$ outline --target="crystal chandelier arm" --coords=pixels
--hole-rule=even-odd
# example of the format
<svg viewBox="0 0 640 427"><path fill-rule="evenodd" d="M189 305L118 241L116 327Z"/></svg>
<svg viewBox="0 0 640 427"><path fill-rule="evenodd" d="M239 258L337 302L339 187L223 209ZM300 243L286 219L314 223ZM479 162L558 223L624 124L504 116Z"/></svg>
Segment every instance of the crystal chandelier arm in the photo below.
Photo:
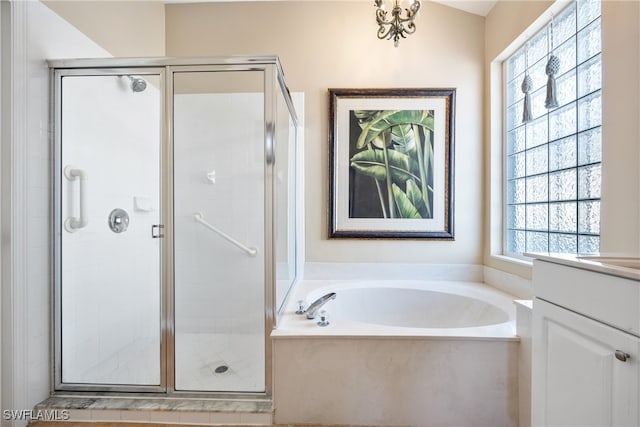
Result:
<svg viewBox="0 0 640 427"><path fill-rule="evenodd" d="M377 37L380 39L391 38L392 36L391 31L392 33L393 28L391 27L389 27L385 29L385 27L381 25L377 33Z"/></svg>
<svg viewBox="0 0 640 427"><path fill-rule="evenodd" d="M420 2L416 0L411 6L410 9L404 9L407 13L407 18L403 18L399 17L400 22L403 23L408 22L407 26L403 26L402 36L404 37L404 33L408 34L406 35L413 34L416 30L416 26L414 20L417 13L420 8Z"/></svg>
<svg viewBox="0 0 640 427"><path fill-rule="evenodd" d="M412 22L410 22L407 26L403 28L402 35L404 38L404 34L405 34L409 35L414 33L416 31L416 27L414 23Z"/></svg>
<svg viewBox="0 0 640 427"><path fill-rule="evenodd" d="M381 9L376 9L376 16L379 27L377 34L378 39L383 39L392 37L391 33L394 29L394 19L388 20L386 18L387 12Z"/></svg>
<svg viewBox="0 0 640 427"><path fill-rule="evenodd" d="M402 18L400 14L398 14L398 18L400 22L404 23L409 21L413 21L419 10L421 5L419 1L416 0L410 7L405 9L406 14L407 18ZM412 22L412 25L415 29L415 24Z"/></svg>
<svg viewBox="0 0 640 427"><path fill-rule="evenodd" d="M378 25L382 26L391 24L394 20L387 20L386 16L387 12L385 10L378 8L376 11L376 18Z"/></svg>

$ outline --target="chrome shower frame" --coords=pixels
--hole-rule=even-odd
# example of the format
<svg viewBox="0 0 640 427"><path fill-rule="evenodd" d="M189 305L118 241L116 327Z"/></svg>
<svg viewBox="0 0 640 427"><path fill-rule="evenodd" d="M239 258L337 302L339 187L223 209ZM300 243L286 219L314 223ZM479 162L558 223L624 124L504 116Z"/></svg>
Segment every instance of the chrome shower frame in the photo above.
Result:
<svg viewBox="0 0 640 427"><path fill-rule="evenodd" d="M270 398L272 387L272 350L270 334L277 321L275 254L275 175L274 170L277 91L281 90L297 133L299 123L289 91L285 83L282 67L277 56L232 56L228 57L187 58L122 58L55 60L49 61L51 84L51 116L53 145L51 172L51 178L54 185L52 201L53 217L51 243L53 287L51 333L52 338L51 355L52 365L51 374L52 394L98 392L117 395L126 392L127 396L152 396L242 398ZM161 271L160 295L161 301L161 384L157 386L132 386L62 383L62 329L61 314L62 271L61 236L62 231L61 202L62 179L59 172L61 167L61 117L62 77L72 75L134 75L142 78L146 75L159 75L161 87L165 87L161 94L161 172L160 192L161 198L161 223L165 225L160 259ZM176 391L175 387L174 270L173 189L173 102L173 73L187 71L262 71L264 76L264 125L265 169L264 184L265 266L264 289L265 303L264 307L265 329L264 333L265 355L265 392L242 392Z"/></svg>

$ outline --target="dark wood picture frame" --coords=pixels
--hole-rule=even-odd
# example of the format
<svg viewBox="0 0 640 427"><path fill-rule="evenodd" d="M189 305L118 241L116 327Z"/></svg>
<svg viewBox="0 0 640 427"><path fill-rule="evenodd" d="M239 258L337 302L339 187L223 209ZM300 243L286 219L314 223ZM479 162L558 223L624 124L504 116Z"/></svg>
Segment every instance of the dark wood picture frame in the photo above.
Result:
<svg viewBox="0 0 640 427"><path fill-rule="evenodd" d="M454 240L454 178L455 88L419 89L329 89L329 143L330 155L329 238L411 238Z"/></svg>

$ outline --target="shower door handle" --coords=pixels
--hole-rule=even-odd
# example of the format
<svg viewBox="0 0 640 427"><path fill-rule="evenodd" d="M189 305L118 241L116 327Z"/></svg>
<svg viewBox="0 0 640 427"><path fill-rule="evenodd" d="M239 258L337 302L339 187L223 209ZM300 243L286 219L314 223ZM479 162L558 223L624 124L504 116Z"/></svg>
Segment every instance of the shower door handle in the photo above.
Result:
<svg viewBox="0 0 640 427"><path fill-rule="evenodd" d="M160 231L165 228L163 224L155 224L151 226L151 237L154 238L164 238L164 234Z"/></svg>
<svg viewBox="0 0 640 427"><path fill-rule="evenodd" d="M75 181L77 179L79 183L79 194L78 198L79 206L79 217L75 217L71 216L64 221L64 226L67 231L73 233L79 229L87 226L88 222L86 208L87 210L86 201L86 190L88 177L85 171L74 166L69 165L65 167L64 172L65 177L71 181Z"/></svg>

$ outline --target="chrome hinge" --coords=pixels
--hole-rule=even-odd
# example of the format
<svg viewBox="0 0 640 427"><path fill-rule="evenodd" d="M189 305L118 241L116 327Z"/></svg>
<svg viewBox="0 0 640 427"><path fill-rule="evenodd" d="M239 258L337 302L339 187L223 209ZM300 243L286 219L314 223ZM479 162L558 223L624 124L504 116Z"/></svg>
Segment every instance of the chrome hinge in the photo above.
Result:
<svg viewBox="0 0 640 427"><path fill-rule="evenodd" d="M163 233L160 231L166 227L162 224L155 224L151 226L151 234L152 238L163 238L165 237Z"/></svg>

